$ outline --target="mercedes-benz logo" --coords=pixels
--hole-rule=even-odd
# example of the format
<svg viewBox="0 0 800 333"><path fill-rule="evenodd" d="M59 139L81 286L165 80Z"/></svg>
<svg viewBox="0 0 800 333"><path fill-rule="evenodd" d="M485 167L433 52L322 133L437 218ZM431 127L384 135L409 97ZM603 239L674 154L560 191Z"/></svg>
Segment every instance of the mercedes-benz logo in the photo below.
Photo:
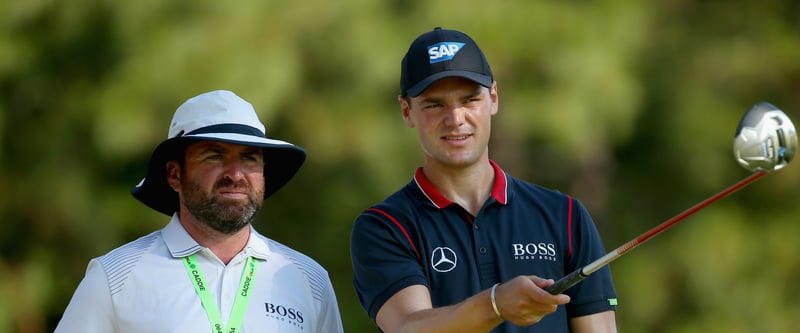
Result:
<svg viewBox="0 0 800 333"><path fill-rule="evenodd" d="M438 272L448 272L452 270L456 267L457 261L456 255L454 251L448 247L437 247L432 251L431 262L432 268Z"/></svg>

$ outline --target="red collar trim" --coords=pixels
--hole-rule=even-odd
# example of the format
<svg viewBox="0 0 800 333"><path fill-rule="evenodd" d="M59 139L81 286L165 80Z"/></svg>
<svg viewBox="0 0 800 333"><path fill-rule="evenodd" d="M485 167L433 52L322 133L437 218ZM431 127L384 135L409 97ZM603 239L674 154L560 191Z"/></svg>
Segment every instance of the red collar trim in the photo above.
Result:
<svg viewBox="0 0 800 333"><path fill-rule="evenodd" d="M440 209L448 206L453 203L453 202L440 193L427 178L424 173L422 166L416 169L414 179L418 187L433 205ZM506 175L504 171L494 161L490 160L489 162L493 168L495 177L491 195L498 203L505 205L508 201L508 189Z"/></svg>
<svg viewBox="0 0 800 333"><path fill-rule="evenodd" d="M499 165L492 160L489 160L490 163L494 169L495 177L494 185L492 191L492 197L501 204L505 205L508 201L508 184L506 174L499 166Z"/></svg>

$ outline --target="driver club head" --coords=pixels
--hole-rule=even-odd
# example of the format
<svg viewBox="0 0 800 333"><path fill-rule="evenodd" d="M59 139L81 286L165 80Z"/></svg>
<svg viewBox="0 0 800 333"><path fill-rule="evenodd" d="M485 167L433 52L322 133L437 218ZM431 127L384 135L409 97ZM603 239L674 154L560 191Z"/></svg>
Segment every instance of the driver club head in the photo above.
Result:
<svg viewBox="0 0 800 333"><path fill-rule="evenodd" d="M770 103L761 102L752 106L746 113L740 122L735 134L733 147L736 160L742 167L753 172L778 170L788 165L795 155L798 147L796 130L791 121L785 113Z"/></svg>

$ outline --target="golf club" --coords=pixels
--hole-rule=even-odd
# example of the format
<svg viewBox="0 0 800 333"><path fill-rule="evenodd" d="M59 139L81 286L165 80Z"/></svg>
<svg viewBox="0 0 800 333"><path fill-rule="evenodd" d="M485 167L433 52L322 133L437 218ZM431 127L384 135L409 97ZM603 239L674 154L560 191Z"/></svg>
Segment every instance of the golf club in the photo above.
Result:
<svg viewBox="0 0 800 333"><path fill-rule="evenodd" d="M655 227L600 258L562 278L545 290L554 295L561 293L578 283L591 274L606 265L653 237L700 210L759 179L771 171L778 170L786 166L792 159L797 151L797 133L790 119L779 109L767 102L762 102L754 105L746 113L740 122L735 134L733 148L735 158L740 165L753 173L749 176Z"/></svg>

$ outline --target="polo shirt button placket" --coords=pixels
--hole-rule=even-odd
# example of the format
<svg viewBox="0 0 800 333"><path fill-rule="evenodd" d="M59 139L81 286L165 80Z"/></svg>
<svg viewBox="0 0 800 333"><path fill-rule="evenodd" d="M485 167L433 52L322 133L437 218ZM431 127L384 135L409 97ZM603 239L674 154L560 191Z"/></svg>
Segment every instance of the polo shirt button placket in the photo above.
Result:
<svg viewBox="0 0 800 333"><path fill-rule="evenodd" d="M233 274L230 274L231 266L226 266L218 269L221 289L220 291L221 297L220 296L221 301L219 306L221 313L225 313L222 309L232 309L235 298L235 294L232 294L230 286L235 279L232 278Z"/></svg>

